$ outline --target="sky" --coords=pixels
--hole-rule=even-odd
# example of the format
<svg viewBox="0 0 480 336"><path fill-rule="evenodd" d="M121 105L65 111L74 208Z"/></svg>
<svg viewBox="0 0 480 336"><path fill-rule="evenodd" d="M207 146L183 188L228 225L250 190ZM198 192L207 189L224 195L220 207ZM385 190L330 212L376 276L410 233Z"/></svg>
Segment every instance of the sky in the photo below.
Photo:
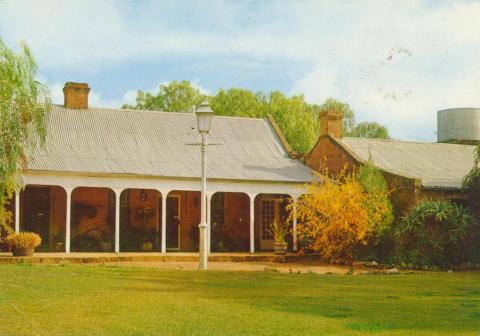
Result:
<svg viewBox="0 0 480 336"><path fill-rule="evenodd" d="M441 109L456 107L480 107L480 1L379 1L180 1L0 0L0 37L10 47L16 49L23 39L30 47L39 65L39 79L50 86L53 102L63 104L62 87L66 81L87 82L91 88L90 106L119 107L124 103L133 103L137 89L154 91L159 84L177 80L189 80L204 92L214 94L221 88L239 87L264 92L279 90L288 95L303 94L308 102L319 104L331 97L348 103L354 111L357 121L375 121L387 126L392 137L404 140L436 141L436 112Z"/></svg>

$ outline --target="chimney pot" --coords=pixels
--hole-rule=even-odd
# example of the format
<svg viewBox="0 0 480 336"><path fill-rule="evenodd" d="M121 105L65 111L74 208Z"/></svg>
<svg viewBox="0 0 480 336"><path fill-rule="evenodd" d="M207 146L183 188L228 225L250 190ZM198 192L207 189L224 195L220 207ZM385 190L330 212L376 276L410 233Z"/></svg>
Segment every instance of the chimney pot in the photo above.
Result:
<svg viewBox="0 0 480 336"><path fill-rule="evenodd" d="M64 96L64 107L72 109L88 109L88 97L90 89L87 83L83 83L67 82L63 88Z"/></svg>
<svg viewBox="0 0 480 336"><path fill-rule="evenodd" d="M334 137L341 138L343 131L343 119L344 115L342 111L338 110L327 110L329 111L324 111L320 113L320 136L329 135Z"/></svg>

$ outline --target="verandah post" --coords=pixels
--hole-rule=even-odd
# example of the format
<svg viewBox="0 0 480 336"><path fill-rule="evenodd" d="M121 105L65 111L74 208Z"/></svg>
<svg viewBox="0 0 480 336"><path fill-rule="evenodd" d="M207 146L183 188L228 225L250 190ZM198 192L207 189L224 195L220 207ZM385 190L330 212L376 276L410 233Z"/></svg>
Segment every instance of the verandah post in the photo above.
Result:
<svg viewBox="0 0 480 336"><path fill-rule="evenodd" d="M70 253L71 247L71 199L72 189L70 188L64 188L66 193L66 217L65 238L65 251L66 253Z"/></svg>
<svg viewBox="0 0 480 336"><path fill-rule="evenodd" d="M115 253L119 253L120 251L120 202L121 190L114 190L115 196L115 248L114 246Z"/></svg>
<svg viewBox="0 0 480 336"><path fill-rule="evenodd" d="M254 215L255 212L254 211L255 195L253 194L249 194L250 202L250 253L254 253L255 252L254 241L255 243L254 236L254 224L255 220Z"/></svg>
<svg viewBox="0 0 480 336"><path fill-rule="evenodd" d="M166 253L166 221L167 207L167 203L168 191L163 191L161 192L162 196L162 200L161 227L161 253Z"/></svg>

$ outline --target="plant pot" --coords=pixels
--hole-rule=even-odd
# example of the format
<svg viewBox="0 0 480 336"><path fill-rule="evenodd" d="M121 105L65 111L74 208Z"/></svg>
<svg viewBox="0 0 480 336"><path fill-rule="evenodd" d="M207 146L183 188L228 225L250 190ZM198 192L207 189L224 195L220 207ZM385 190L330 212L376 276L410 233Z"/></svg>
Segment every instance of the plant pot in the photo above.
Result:
<svg viewBox="0 0 480 336"><path fill-rule="evenodd" d="M153 243L151 242L144 242L141 247L142 249L142 251L146 252L154 250L153 249Z"/></svg>
<svg viewBox="0 0 480 336"><path fill-rule="evenodd" d="M64 243L60 242L56 243L55 242L54 248L56 252L60 252L65 251Z"/></svg>
<svg viewBox="0 0 480 336"><path fill-rule="evenodd" d="M100 242L100 247L102 252L109 252L113 251L113 248L114 246L112 242L104 241L102 242Z"/></svg>
<svg viewBox="0 0 480 336"><path fill-rule="evenodd" d="M14 247L12 253L13 251L13 256L25 256L29 257L33 256L34 251L34 247L22 248L18 248Z"/></svg>
<svg viewBox="0 0 480 336"><path fill-rule="evenodd" d="M283 242L275 242L273 243L274 253L277 255L285 255L287 251L287 247L288 247L287 243Z"/></svg>

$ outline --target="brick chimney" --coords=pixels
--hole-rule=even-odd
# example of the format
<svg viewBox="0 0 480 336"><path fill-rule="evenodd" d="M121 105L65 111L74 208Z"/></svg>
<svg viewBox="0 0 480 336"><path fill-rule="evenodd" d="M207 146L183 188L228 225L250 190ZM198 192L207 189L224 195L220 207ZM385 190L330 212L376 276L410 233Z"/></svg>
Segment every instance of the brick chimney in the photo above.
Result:
<svg viewBox="0 0 480 336"><path fill-rule="evenodd" d="M343 130L343 112L336 110L331 110L327 111L320 112L320 136L329 135L334 137L341 138Z"/></svg>
<svg viewBox="0 0 480 336"><path fill-rule="evenodd" d="M67 82L63 88L64 96L64 107L72 109L88 109L88 97L90 89L87 83L83 83Z"/></svg>

